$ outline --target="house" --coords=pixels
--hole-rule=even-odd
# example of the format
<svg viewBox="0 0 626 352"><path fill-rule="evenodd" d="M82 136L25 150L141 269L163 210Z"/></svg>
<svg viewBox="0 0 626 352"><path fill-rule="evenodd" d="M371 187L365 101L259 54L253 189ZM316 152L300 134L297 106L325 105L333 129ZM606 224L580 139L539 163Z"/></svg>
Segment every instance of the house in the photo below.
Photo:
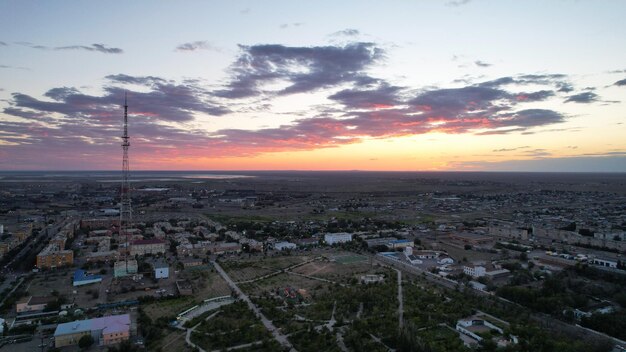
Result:
<svg viewBox="0 0 626 352"><path fill-rule="evenodd" d="M352 234L350 233L326 233L324 237L324 242L325 240L326 244L331 245L338 243L342 243L351 242L352 240Z"/></svg>
<svg viewBox="0 0 626 352"><path fill-rule="evenodd" d="M54 333L55 347L60 347L78 344L80 338L87 335L91 335L94 339L96 345L101 346L106 346L129 340L131 323L129 314L124 314L91 319L75 321L61 324L58 325Z"/></svg>
<svg viewBox="0 0 626 352"><path fill-rule="evenodd" d="M485 313L479 313L467 318L458 320L456 326L456 330L460 333L480 343L484 340L484 336L489 332L488 336L492 336L498 347L505 347L511 343L518 344L518 338L513 335L504 336L504 331L503 327L509 327L508 323ZM468 348L471 344L465 339L463 339Z"/></svg>
<svg viewBox="0 0 626 352"><path fill-rule="evenodd" d="M147 239L137 240L131 243L130 252L131 256L140 255L166 253L166 243L163 239L153 238L151 239Z"/></svg>
<svg viewBox="0 0 626 352"><path fill-rule="evenodd" d="M74 272L73 281L73 285L74 287L79 286L86 285L94 283L97 283L102 281L102 277L99 275L88 275L85 270L84 270L79 269Z"/></svg>
<svg viewBox="0 0 626 352"><path fill-rule="evenodd" d="M166 262L161 261L157 262L153 264L154 271L154 275L155 279L167 279L169 276L169 267Z"/></svg>
<svg viewBox="0 0 626 352"><path fill-rule="evenodd" d="M56 298L52 296L28 296L23 298L16 302L16 311L18 314L34 312L40 312L44 310L49 303L56 301Z"/></svg>
<svg viewBox="0 0 626 352"><path fill-rule="evenodd" d="M203 265L203 260L199 258L196 258L190 257L188 258L184 258L180 259L180 261L185 269L193 267L195 267Z"/></svg>
<svg viewBox="0 0 626 352"><path fill-rule="evenodd" d="M275 243L274 248L281 251L287 249L295 249L297 244L284 241L283 242L279 242Z"/></svg>
<svg viewBox="0 0 626 352"><path fill-rule="evenodd" d="M382 282L384 281L384 279L383 275L369 274L367 275L363 275L360 277L360 281L362 284L366 284Z"/></svg>

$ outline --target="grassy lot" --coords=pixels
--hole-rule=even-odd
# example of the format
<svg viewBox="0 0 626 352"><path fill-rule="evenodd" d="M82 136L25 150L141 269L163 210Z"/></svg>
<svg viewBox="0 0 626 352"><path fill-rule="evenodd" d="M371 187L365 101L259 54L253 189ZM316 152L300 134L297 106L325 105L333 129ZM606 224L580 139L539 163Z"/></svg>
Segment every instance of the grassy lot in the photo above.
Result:
<svg viewBox="0 0 626 352"><path fill-rule="evenodd" d="M155 302L147 304L142 306L142 308L147 315L153 320L155 320L161 317L174 317L182 311L193 306L199 302L192 296L182 296L176 299L164 300Z"/></svg>
<svg viewBox="0 0 626 352"><path fill-rule="evenodd" d="M367 261L369 257L358 255L347 255L343 256L335 257L334 258L338 263L343 264L349 264L358 262Z"/></svg>

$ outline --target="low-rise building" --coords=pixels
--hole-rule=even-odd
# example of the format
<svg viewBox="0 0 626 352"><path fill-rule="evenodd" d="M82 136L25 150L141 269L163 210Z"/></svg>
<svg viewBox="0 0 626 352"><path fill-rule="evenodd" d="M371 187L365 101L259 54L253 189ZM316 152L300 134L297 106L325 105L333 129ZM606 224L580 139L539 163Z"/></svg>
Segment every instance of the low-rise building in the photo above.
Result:
<svg viewBox="0 0 626 352"><path fill-rule="evenodd" d="M131 256L139 255L154 254L165 253L166 249L166 242L161 239L154 238L152 239L147 239L137 240L131 243L130 252Z"/></svg>
<svg viewBox="0 0 626 352"><path fill-rule="evenodd" d="M477 266L464 266L463 268L463 272L468 275L472 277L480 277L485 276L486 272L486 268L483 266L475 265Z"/></svg>
<svg viewBox="0 0 626 352"><path fill-rule="evenodd" d="M84 270L79 269L74 272L73 279L73 286L79 286L86 285L94 283L97 283L102 281L102 277L99 275L88 275L86 271Z"/></svg>
<svg viewBox="0 0 626 352"><path fill-rule="evenodd" d="M342 243L351 242L352 240L352 234L350 233L326 233L324 237L324 242L325 240L326 244L331 245L338 243Z"/></svg>
<svg viewBox="0 0 626 352"><path fill-rule="evenodd" d="M413 242L409 240L403 239L395 239L387 243L388 248L393 249L404 248L409 247L413 245Z"/></svg>
<svg viewBox="0 0 626 352"><path fill-rule="evenodd" d="M608 259L604 258L594 258L592 262L595 265L611 268L617 268L617 264L618 264L617 260Z"/></svg>
<svg viewBox="0 0 626 352"><path fill-rule="evenodd" d="M199 266L203 265L203 260L199 258L196 258L191 257L187 258L184 258L180 259L180 261L185 269Z"/></svg>
<svg viewBox="0 0 626 352"><path fill-rule="evenodd" d="M115 262L114 267L114 277L123 277L132 274L137 273L138 267L137 261L133 259L125 261L123 260Z"/></svg>
<svg viewBox="0 0 626 352"><path fill-rule="evenodd" d="M280 250L280 251L288 249L294 249L296 248L296 244L294 243L283 241L284 242L279 242L275 243L274 247L276 250Z"/></svg>
<svg viewBox="0 0 626 352"><path fill-rule="evenodd" d="M54 332L55 348L78 344L80 338L87 335L91 335L94 339L96 345L101 346L106 346L129 340L131 323L129 314L109 316L94 319L82 320L59 324Z"/></svg>
<svg viewBox="0 0 626 352"><path fill-rule="evenodd" d="M53 302L57 299L51 296L29 296L25 297L16 302L16 312L19 314L34 312L40 312L44 310L49 303Z"/></svg>
<svg viewBox="0 0 626 352"><path fill-rule="evenodd" d="M155 279L167 279L169 276L169 267L166 262L161 261L157 262L153 264L154 271L154 275Z"/></svg>

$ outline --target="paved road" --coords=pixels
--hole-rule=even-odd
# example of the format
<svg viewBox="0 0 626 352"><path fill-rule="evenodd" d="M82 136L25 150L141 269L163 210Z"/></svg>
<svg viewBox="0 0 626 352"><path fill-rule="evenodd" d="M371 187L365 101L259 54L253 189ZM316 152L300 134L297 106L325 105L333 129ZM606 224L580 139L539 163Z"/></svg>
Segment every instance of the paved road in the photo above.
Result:
<svg viewBox="0 0 626 352"><path fill-rule="evenodd" d="M235 292L247 303L249 307L262 322L265 327L282 346L289 348L291 352L296 352L296 350L288 340L286 336L279 331L273 324L260 310L226 273L217 262L213 261L212 263L218 272L222 277Z"/></svg>
<svg viewBox="0 0 626 352"><path fill-rule="evenodd" d="M398 309L399 321L399 329L402 330L403 326L403 318L404 308L403 304L402 283L402 278L401 271L397 269L395 269L397 272L397 279L398 299L399 305Z"/></svg>

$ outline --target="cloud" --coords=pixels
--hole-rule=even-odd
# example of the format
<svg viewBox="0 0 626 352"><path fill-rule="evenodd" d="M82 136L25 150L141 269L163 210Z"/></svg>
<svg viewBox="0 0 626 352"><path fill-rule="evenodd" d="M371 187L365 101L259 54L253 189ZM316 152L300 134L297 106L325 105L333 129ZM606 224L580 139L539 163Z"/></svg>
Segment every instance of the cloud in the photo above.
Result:
<svg viewBox="0 0 626 352"><path fill-rule="evenodd" d="M479 67L488 67L492 66L492 64L484 62L480 60L478 60L474 62L475 65Z"/></svg>
<svg viewBox="0 0 626 352"><path fill-rule="evenodd" d="M79 50L94 51L109 54L119 54L123 53L123 50L119 48L110 48L103 44L97 44L97 43L90 46L78 45L67 46L61 47L55 47L54 50Z"/></svg>
<svg viewBox="0 0 626 352"><path fill-rule="evenodd" d="M614 83L614 85L619 86L626 86L626 79L621 79L623 80L620 80Z"/></svg>
<svg viewBox="0 0 626 352"><path fill-rule="evenodd" d="M291 26L294 27L299 27L305 24L300 22L296 22L294 23L285 23L280 25L279 28L284 29L285 29Z"/></svg>
<svg viewBox="0 0 626 352"><path fill-rule="evenodd" d="M353 29L349 28L347 29L341 30L330 34L330 36L339 36L354 37L360 35L360 31L356 29Z"/></svg>
<svg viewBox="0 0 626 352"><path fill-rule="evenodd" d="M383 51L372 43L352 43L344 46L302 47L289 47L281 45L268 45L240 46L241 53L231 69L233 73L231 81L225 89L214 92L219 96L229 98L243 98L261 95L266 84L278 82L287 82L288 86L272 93L281 94L303 93L334 86L344 83L357 82L361 84L367 84L375 81L365 74L364 70L383 58Z"/></svg>
<svg viewBox="0 0 626 352"><path fill-rule="evenodd" d="M9 69L13 69L26 70L30 70L30 69L26 67L16 66L4 65L0 65L0 68Z"/></svg>
<svg viewBox="0 0 626 352"><path fill-rule="evenodd" d="M189 52L201 50L207 50L218 51L220 50L207 41L192 41L194 42L189 42L178 45L175 50L178 51L185 52Z"/></svg>
<svg viewBox="0 0 626 352"><path fill-rule="evenodd" d="M229 79L219 88L206 88L200 79L176 81L157 76L138 76L121 73L106 76L102 87L90 87L103 93L97 95L87 94L83 88L61 86L52 88L37 97L22 93L14 93L2 113L15 118L0 121L0 143L4 144L2 152L9 151L15 160L37 164L43 154L54 155L58 162L51 166L92 164L102 168L106 165L117 167L117 154L111 154L111 148L119 148L121 109L124 93L128 92L134 153L142 160L162 163L187 159L249 156L272 152L299 151L334 147L375 139L418 135L432 132L483 135L542 132L541 128L564 122L568 117L557 111L541 108L541 102L557 94L557 85L566 82L569 77L559 74L539 74L506 76L475 84L470 82L460 87L402 87L371 75L368 70L384 60L385 52L373 43L354 42L340 45L297 47L273 44L242 46L229 71ZM200 127L212 122L206 117L234 116L235 111L253 117L260 111L271 112L273 100L292 94L316 92L329 100L320 105L277 113L289 115L290 120L277 127L263 127L252 130L245 127L209 130ZM547 156L546 151L535 150L533 155L527 150L524 156ZM529 85L522 93L511 90L514 85ZM537 85L548 86L540 90L530 90ZM10 164L14 168L26 164Z"/></svg>
<svg viewBox="0 0 626 352"><path fill-rule="evenodd" d="M0 46L8 46L8 44L6 42L0 41Z"/></svg>
<svg viewBox="0 0 626 352"><path fill-rule="evenodd" d="M400 87L395 86L391 86L386 83L381 83L376 88L364 90L360 89L345 89L329 96L328 99L340 102L346 107L354 109L365 108L390 108L400 103L398 95L401 89Z"/></svg>
<svg viewBox="0 0 626 352"><path fill-rule="evenodd" d="M617 172L621 173L626 172L626 153L615 155L581 156L563 157L545 157L527 160L512 160L493 162L480 161L456 162L450 165L452 170L497 171L522 172Z"/></svg>
<svg viewBox="0 0 626 352"><path fill-rule="evenodd" d="M542 101L547 99L555 95L556 94L552 91L546 90L540 90L542 91L531 92L525 93L527 92L517 93L516 98L519 101L531 102Z"/></svg>
<svg viewBox="0 0 626 352"><path fill-rule="evenodd" d="M446 6L457 7L465 5L469 3L470 3L471 0L453 0L455 1L450 1L446 3Z"/></svg>
<svg viewBox="0 0 626 352"><path fill-rule="evenodd" d="M180 122L193 120L193 114L197 112L215 116L219 116L229 113L228 109L206 98L207 92L198 86L172 83L157 77L134 77L120 74L107 76L109 80L119 83L144 84L150 90L143 92L128 91L129 98L133 100L134 114L148 117L153 120ZM39 100L28 95L19 93L13 93L11 103L14 109L10 110L4 109L6 114L24 117L23 111L31 111L48 114L61 114L67 119L74 119L83 120L91 125L105 124L110 122L113 115L109 112L122 101L126 90L116 86L104 86L105 96L94 96L84 94L74 87L60 87L51 89L43 95L52 101ZM17 108L22 109L20 115L16 115Z"/></svg>
<svg viewBox="0 0 626 352"><path fill-rule="evenodd" d="M577 94L569 96L565 101L566 103L568 102L583 103L592 103L596 101L597 101L598 95L590 91L586 91L588 92L584 92Z"/></svg>
<svg viewBox="0 0 626 352"><path fill-rule="evenodd" d="M521 147L511 148L504 148L491 150L494 152L504 152L515 151L517 150L530 148L530 146L519 146Z"/></svg>
<svg viewBox="0 0 626 352"><path fill-rule="evenodd" d="M104 44L100 44L96 43L89 46L83 45L73 45L57 47L51 47L40 45L36 45L32 43L28 42L16 42L16 44L26 46L34 49L43 50L62 50L60 51L69 50L82 50L94 52L98 52L108 54L122 54L123 50L119 48L114 48L108 47Z"/></svg>

